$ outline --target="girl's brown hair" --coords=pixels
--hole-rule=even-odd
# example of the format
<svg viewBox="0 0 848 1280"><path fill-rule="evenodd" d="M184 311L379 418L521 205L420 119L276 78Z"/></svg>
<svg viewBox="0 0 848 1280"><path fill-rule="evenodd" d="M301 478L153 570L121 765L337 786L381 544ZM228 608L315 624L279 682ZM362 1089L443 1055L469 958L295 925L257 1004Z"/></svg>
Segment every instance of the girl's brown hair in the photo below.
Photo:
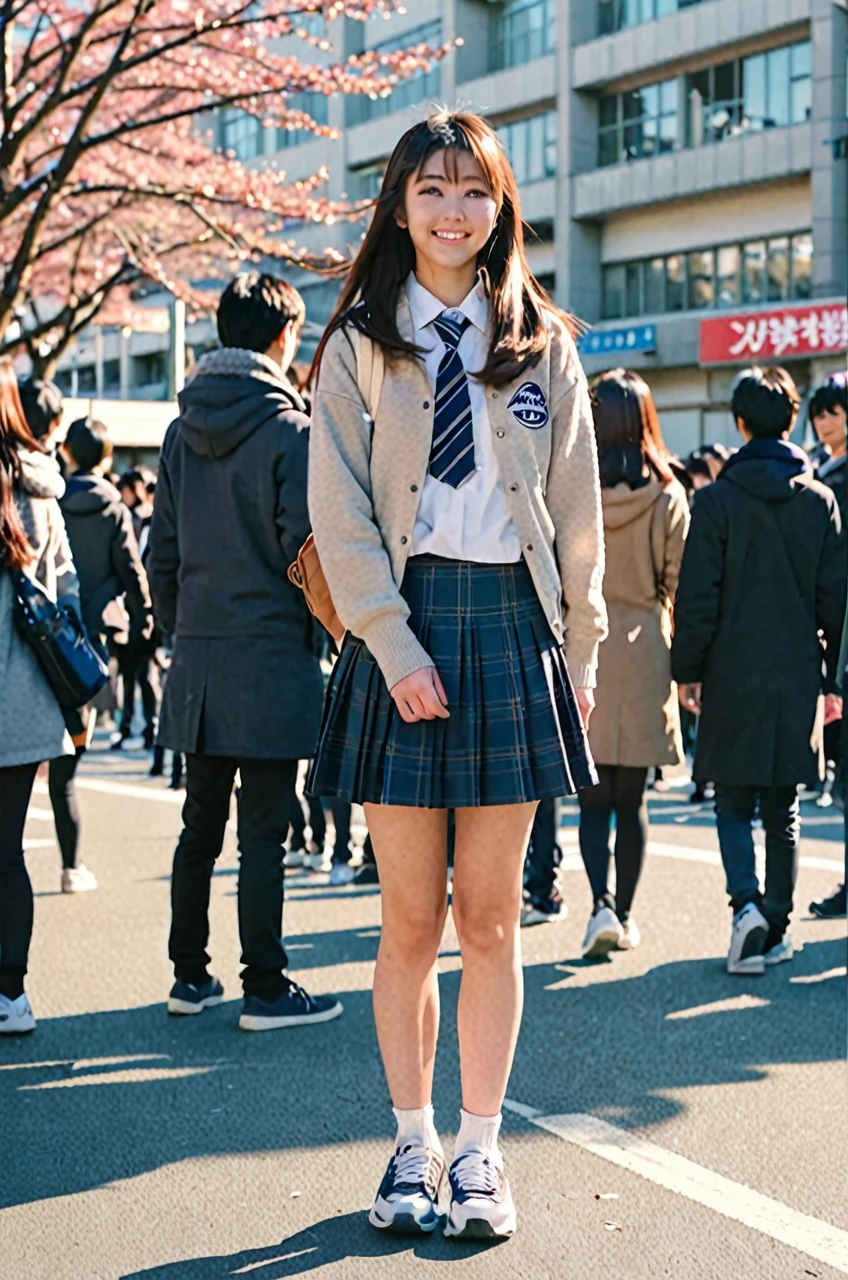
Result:
<svg viewBox="0 0 848 1280"><path fill-rule="evenodd" d="M670 454L663 438L655 405L648 384L635 372L620 368L602 374L591 386L591 399L599 459L601 486L610 488L625 481L633 490L646 483L645 467L667 486L675 478L669 462Z"/></svg>
<svg viewBox="0 0 848 1280"><path fill-rule="evenodd" d="M26 534L14 497L14 487L20 472L18 445L35 452L46 453L45 447L35 439L26 419L20 397L17 380L11 360L0 357L0 566L12 570L22 569L33 559L34 553Z"/></svg>
<svg viewBox="0 0 848 1280"><path fill-rule="evenodd" d="M492 304L492 341L485 366L477 375L485 384L497 386L510 381L538 362L550 339L544 312L557 316L573 335L579 327L574 319L556 308L529 269L524 246L524 229L516 180L496 133L482 117L468 112L440 111L409 129L399 141L389 161L371 223L317 351L312 372L316 379L328 338L340 325L350 322L390 354L416 357L422 352L402 338L397 325L397 306L402 286L415 266L415 251L409 232L396 223L395 213L402 210L407 183L437 151L445 151L446 172L455 179L458 153L472 154L489 185L498 210L494 229L477 260Z"/></svg>

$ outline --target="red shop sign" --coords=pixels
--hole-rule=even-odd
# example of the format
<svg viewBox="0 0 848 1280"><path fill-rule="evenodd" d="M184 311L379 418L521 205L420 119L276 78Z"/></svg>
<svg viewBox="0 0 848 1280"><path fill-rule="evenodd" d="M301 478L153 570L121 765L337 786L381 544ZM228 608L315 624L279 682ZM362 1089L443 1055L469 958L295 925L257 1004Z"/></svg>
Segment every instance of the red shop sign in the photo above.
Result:
<svg viewBox="0 0 848 1280"><path fill-rule="evenodd" d="M830 354L848 351L848 306L839 304L807 304L754 313L723 315L700 321L700 364L769 362L789 356L800 356Z"/></svg>

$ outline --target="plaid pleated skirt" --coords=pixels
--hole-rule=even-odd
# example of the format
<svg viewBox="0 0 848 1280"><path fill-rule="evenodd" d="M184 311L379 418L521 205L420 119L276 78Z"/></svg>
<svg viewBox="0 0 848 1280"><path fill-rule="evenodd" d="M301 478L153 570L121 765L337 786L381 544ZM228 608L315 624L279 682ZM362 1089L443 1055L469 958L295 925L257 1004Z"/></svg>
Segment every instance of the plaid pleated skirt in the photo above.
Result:
<svg viewBox="0 0 848 1280"><path fill-rule="evenodd" d="M355 802L445 809L521 803L568 795L597 781L563 651L550 631L526 563L495 565L461 562L428 555L408 560L401 591L411 610L410 627L433 660L446 690L450 718L408 724L400 717L377 664L364 642L348 634L330 680L317 747L306 786L311 795Z"/></svg>

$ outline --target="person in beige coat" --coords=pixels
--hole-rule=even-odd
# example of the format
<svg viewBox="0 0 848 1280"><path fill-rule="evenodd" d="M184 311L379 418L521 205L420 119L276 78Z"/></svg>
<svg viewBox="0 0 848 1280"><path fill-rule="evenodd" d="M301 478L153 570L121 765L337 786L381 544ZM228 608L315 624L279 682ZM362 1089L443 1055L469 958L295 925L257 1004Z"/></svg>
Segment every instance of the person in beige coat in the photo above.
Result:
<svg viewBox="0 0 848 1280"><path fill-rule="evenodd" d="M646 780L649 767L678 765L683 759L678 702L671 676L672 609L690 516L684 488L673 478L650 389L639 375L620 369L603 375L592 390L592 403L600 466L606 561L604 593L609 619L609 636L600 646L595 710L589 728L590 747L598 770L599 786L580 792L580 846L595 902L583 946L583 956L597 956L639 945L639 932L630 913L647 842ZM609 892L610 831L613 814L616 821L616 894Z"/></svg>

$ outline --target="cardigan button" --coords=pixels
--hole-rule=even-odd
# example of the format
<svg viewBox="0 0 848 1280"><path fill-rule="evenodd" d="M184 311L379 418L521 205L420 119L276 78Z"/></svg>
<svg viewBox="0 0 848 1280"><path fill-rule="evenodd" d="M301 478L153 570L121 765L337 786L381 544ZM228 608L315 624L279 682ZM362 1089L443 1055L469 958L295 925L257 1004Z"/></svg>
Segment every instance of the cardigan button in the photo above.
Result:
<svg viewBox="0 0 848 1280"><path fill-rule="evenodd" d="M414 484L410 486L410 490L413 494L418 492L418 485Z"/></svg>
<svg viewBox="0 0 848 1280"><path fill-rule="evenodd" d="M519 488L518 483L511 483L508 487L510 492L517 492Z"/></svg>
<svg viewBox="0 0 848 1280"><path fill-rule="evenodd" d="M499 398L499 394L497 391L493 391L492 394L492 399L497 399Z"/></svg>
<svg viewBox="0 0 848 1280"><path fill-rule="evenodd" d="M408 539L406 536L402 536L400 541L402 545L406 545L408 541Z"/></svg>
<svg viewBox="0 0 848 1280"><path fill-rule="evenodd" d="M430 407L430 402L426 400L423 404L423 409L427 411Z"/></svg>
<svg viewBox="0 0 848 1280"><path fill-rule="evenodd" d="M506 433L502 430L497 430L496 434L498 438L503 438L505 434Z"/></svg>
<svg viewBox="0 0 848 1280"><path fill-rule="evenodd" d="M531 552L535 549L532 543L528 543L525 548L527 551Z"/></svg>

